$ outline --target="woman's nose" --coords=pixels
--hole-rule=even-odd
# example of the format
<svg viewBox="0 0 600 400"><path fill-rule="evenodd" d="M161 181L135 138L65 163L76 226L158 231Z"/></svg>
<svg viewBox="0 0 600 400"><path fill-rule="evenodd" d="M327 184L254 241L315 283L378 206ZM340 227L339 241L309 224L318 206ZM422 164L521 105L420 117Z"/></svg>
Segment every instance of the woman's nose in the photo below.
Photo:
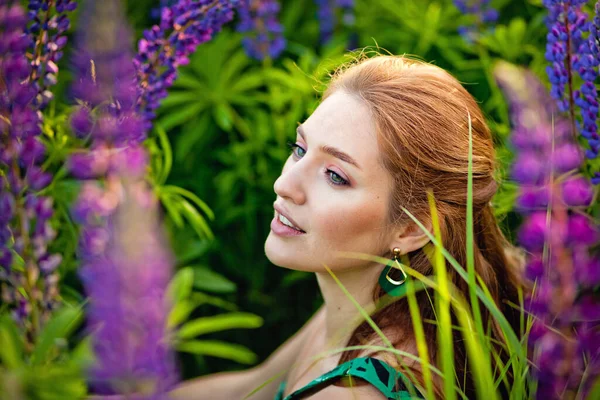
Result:
<svg viewBox="0 0 600 400"><path fill-rule="evenodd" d="M301 163L297 162L294 163L289 159L284 166L281 174L274 183L274 190L278 197L286 198L296 204L299 205L303 204L306 200L306 194L304 186L303 173Z"/></svg>

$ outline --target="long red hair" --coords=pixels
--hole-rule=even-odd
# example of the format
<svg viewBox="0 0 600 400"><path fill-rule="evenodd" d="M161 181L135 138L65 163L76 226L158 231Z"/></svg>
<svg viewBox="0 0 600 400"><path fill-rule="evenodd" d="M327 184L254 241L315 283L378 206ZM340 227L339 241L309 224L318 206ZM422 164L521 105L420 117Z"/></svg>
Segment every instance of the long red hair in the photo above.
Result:
<svg viewBox="0 0 600 400"><path fill-rule="evenodd" d="M389 223L394 224L413 224L408 215L401 210L403 206L421 221L430 219L427 191L432 190L435 197L444 246L461 265L466 267L466 221L469 131L468 114L471 119L472 133L474 242L475 269L488 288L493 298L518 334L520 312L508 303L518 304L519 272L523 259L519 250L511 245L502 232L492 209L491 201L498 188L496 158L492 136L477 102L453 76L439 67L402 56L379 55L345 65L336 71L323 96L323 100L340 89L363 100L369 108L378 130L378 144L383 164L393 177L394 185L389 205ZM391 333L397 348L414 348L414 336L407 299L402 299L376 312L372 317L379 327L385 332ZM466 361L467 357L461 334L454 332L457 383L468 397L474 396L474 386ZM433 275L433 268L425 252L421 249L409 254L410 267L425 275ZM354 331L348 346L376 342L377 337L368 324L364 323ZM435 320L431 297L436 294L422 292L417 295L423 321ZM435 365L437 349L435 323L425 323L424 328L430 356ZM449 266L448 278L468 299L468 284ZM490 321L492 341L503 341L501 331L491 318L485 307L481 307L484 322ZM358 351L348 351L342 354L340 364L357 356ZM373 299L377 301L385 294L378 285ZM422 380L418 364L411 367L417 379ZM442 397L440 382L434 380L437 394ZM500 351L505 362L508 357L507 353Z"/></svg>

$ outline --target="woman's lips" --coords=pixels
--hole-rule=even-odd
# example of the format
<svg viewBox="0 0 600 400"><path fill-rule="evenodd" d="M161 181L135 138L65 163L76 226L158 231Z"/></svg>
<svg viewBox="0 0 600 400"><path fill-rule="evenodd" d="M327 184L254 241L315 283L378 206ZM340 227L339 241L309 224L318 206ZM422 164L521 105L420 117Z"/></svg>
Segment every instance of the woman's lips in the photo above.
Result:
<svg viewBox="0 0 600 400"><path fill-rule="evenodd" d="M297 236L305 234L305 232L297 230L288 226L283 224L279 219L279 213L276 211L273 219L271 223L271 230L276 234L280 236L290 237L291 236Z"/></svg>

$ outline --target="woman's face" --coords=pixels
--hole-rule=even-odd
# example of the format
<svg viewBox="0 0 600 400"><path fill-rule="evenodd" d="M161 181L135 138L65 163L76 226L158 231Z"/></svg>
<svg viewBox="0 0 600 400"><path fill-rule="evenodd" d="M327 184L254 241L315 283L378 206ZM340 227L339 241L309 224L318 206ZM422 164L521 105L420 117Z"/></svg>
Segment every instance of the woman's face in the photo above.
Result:
<svg viewBox="0 0 600 400"><path fill-rule="evenodd" d="M381 164L376 135L376 127L367 107L359 98L342 91L337 91L323 101L309 118L299 127L295 145L283 168L281 175L274 184L276 199L274 206L305 233L291 231L292 235L281 234L286 229L279 220L277 210L265 243L265 252L270 261L277 265L297 270L317 272L325 270L323 264L334 270L365 266L369 262L336 256L335 251L358 252L383 256L390 251L385 229L393 179Z"/></svg>

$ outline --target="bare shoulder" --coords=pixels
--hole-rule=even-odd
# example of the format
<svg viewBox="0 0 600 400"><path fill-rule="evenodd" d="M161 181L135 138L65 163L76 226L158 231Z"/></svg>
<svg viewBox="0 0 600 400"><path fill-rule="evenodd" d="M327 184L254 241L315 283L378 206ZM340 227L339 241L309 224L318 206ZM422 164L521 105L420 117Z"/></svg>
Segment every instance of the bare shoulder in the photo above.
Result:
<svg viewBox="0 0 600 400"><path fill-rule="evenodd" d="M258 385L267 381L271 382L261 390L261 396L268 398L273 398L278 386L286 377L289 371L294 365L307 340L311 335L315 328L321 324L324 316L324 307L322 306L296 333L280 346L262 363L252 369L252 379Z"/></svg>

